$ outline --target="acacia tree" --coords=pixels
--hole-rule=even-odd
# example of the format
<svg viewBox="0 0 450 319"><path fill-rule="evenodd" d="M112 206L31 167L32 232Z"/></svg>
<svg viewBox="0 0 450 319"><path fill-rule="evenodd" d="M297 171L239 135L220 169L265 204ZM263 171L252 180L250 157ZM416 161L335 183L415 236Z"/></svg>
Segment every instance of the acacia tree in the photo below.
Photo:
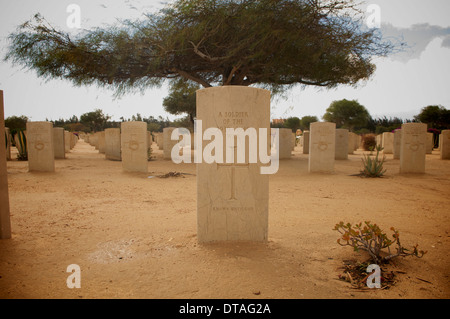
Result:
<svg viewBox="0 0 450 319"><path fill-rule="evenodd" d="M178 0L156 13L147 15L145 20L131 21L127 20L115 25L83 32L73 37L56 29L38 14L31 20L18 27L17 31L9 36L10 45L5 59L34 70L40 77L68 79L78 86L96 84L101 87L112 87L118 94L162 84L163 80L185 78L206 87L217 85L256 85L270 89L275 93L296 85L312 85L330 88L343 84L356 85L360 80L369 78L376 68L371 59L378 56L385 56L396 49L396 45L382 39L378 29L369 29L364 26L364 17L351 0Z"/></svg>
<svg viewBox="0 0 450 319"><path fill-rule="evenodd" d="M336 128L346 128L352 131L356 128L360 128L365 127L371 117L367 109L356 100L348 100L345 99L337 101L333 101L327 109L323 117L323 120L336 123Z"/></svg>
<svg viewBox="0 0 450 319"><path fill-rule="evenodd" d="M177 79L179 80L173 81L169 91L169 95L163 100L163 105L166 111L171 114L175 115L179 115L185 113L187 114L191 123L194 123L194 119L196 115L196 92L201 86L197 84L183 79Z"/></svg>

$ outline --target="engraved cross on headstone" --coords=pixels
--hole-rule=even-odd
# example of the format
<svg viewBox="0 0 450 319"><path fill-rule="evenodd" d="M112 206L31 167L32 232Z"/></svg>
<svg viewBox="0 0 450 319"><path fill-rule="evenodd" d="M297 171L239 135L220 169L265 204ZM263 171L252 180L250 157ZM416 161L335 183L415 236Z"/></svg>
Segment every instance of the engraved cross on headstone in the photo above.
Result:
<svg viewBox="0 0 450 319"><path fill-rule="evenodd" d="M237 146L234 146L234 151L235 158L234 163L226 164L217 164L217 169L221 168L222 167L226 167L231 168L231 183L230 198L227 200L237 200L236 195L236 188L235 182L236 184L236 178L235 174L236 174L235 170L241 168L249 168L249 164L247 163L237 164L237 157L236 150Z"/></svg>

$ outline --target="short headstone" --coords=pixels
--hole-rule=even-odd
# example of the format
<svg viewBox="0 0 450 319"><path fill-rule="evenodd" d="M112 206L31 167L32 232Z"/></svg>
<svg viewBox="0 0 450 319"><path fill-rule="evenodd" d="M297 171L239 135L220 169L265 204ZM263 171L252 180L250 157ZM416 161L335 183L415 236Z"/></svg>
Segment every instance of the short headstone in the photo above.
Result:
<svg viewBox="0 0 450 319"><path fill-rule="evenodd" d="M105 136L105 158L109 160L118 161L122 160L121 159L121 135L120 128L109 128L104 130Z"/></svg>
<svg viewBox="0 0 450 319"><path fill-rule="evenodd" d="M348 159L349 139L349 131L346 129L336 129L335 136L335 159L338 160L346 160Z"/></svg>
<svg viewBox="0 0 450 319"><path fill-rule="evenodd" d="M384 132L382 135L382 145L384 154L391 154L393 153L394 137L394 133L390 132Z"/></svg>
<svg viewBox="0 0 450 319"><path fill-rule="evenodd" d="M53 124L50 122L27 122L26 126L27 130L27 139L28 161L29 171L31 172L35 171L40 172L55 172L55 160L53 138Z"/></svg>
<svg viewBox="0 0 450 319"><path fill-rule="evenodd" d="M397 129L394 133L393 153L393 158L396 159L400 159L401 141L401 129Z"/></svg>
<svg viewBox="0 0 450 319"><path fill-rule="evenodd" d="M303 154L309 154L310 136L310 131L304 131L303 134Z"/></svg>
<svg viewBox="0 0 450 319"><path fill-rule="evenodd" d="M0 136L3 138L0 138L0 239L10 239L11 237L10 207L9 199L8 182L7 176L6 149L5 140L3 137L5 133L4 110L4 105L3 92L4 91L0 90Z"/></svg>
<svg viewBox="0 0 450 319"><path fill-rule="evenodd" d="M400 173L425 173L426 146L426 141L427 124L421 123L407 123L402 125L400 160Z"/></svg>
<svg viewBox="0 0 450 319"><path fill-rule="evenodd" d="M450 159L450 130L443 130L440 135L440 157L442 160L446 160Z"/></svg>
<svg viewBox="0 0 450 319"><path fill-rule="evenodd" d="M293 146L292 130L287 128L280 128L279 131L279 159L290 159L291 157Z"/></svg>
<svg viewBox="0 0 450 319"><path fill-rule="evenodd" d="M121 141L122 163L123 170L127 172L141 172L148 173L147 132L147 123L139 121L132 121L130 122L121 122Z"/></svg>
<svg viewBox="0 0 450 319"><path fill-rule="evenodd" d="M308 168L310 173L318 172L321 173L329 173L334 172L335 156L335 139L336 124L329 122L315 122L310 124L309 161Z"/></svg>
<svg viewBox="0 0 450 319"><path fill-rule="evenodd" d="M56 127L53 128L53 133L54 151L55 159L65 159L65 139L64 128Z"/></svg>
<svg viewBox="0 0 450 319"><path fill-rule="evenodd" d="M240 86L223 86L204 89L197 91L197 120L202 120L202 129L197 128L200 139L208 128L218 128L223 134L223 154L234 152L234 163L229 163L224 159L223 163L197 163L197 212L198 238L199 242L227 241L268 241L268 217L269 175L261 174L260 168L262 164L258 155L255 163L248 160L249 152L249 142L246 142L246 159L243 164L237 162L237 150L226 143L226 128L254 129L258 132L260 128L267 130L267 149L270 148L270 92L262 89ZM204 141L198 151L202 151L212 142Z"/></svg>

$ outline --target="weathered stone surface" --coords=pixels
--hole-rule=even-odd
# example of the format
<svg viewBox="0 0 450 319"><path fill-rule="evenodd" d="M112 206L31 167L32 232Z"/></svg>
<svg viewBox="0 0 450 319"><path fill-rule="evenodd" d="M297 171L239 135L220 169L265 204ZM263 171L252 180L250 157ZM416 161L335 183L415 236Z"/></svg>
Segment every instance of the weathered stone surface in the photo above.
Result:
<svg viewBox="0 0 450 319"><path fill-rule="evenodd" d="M121 135L120 128L107 128L109 129L105 129L105 158L109 160L118 161L122 160L121 159Z"/></svg>
<svg viewBox="0 0 450 319"><path fill-rule="evenodd" d="M426 144L426 139L427 125L423 123L407 123L402 125L401 141L400 164L400 173L425 173Z"/></svg>
<svg viewBox="0 0 450 319"><path fill-rule="evenodd" d="M394 140L394 133L390 132L384 132L382 135L382 145L384 154L393 154Z"/></svg>
<svg viewBox="0 0 450 319"><path fill-rule="evenodd" d="M147 133L147 123L139 121L132 121L130 122L125 122L121 123L121 141L122 163L123 170L129 172L148 172Z"/></svg>
<svg viewBox="0 0 450 319"><path fill-rule="evenodd" d="M309 154L310 136L310 131L304 131L303 134L303 154Z"/></svg>
<svg viewBox="0 0 450 319"><path fill-rule="evenodd" d="M27 127L27 139L28 161L29 171L51 172L55 171L54 151L53 138L53 124L50 122L27 122L26 129Z"/></svg>
<svg viewBox="0 0 450 319"><path fill-rule="evenodd" d="M344 160L348 159L349 139L349 131L346 129L336 129L335 136L335 159L338 160Z"/></svg>
<svg viewBox="0 0 450 319"><path fill-rule="evenodd" d="M262 175L260 171L261 163L258 156L256 163L249 161L249 144L247 141L245 151L245 161L237 164L235 148L228 145L228 152L235 154L233 163L226 162L220 163L214 162L210 164L204 162L197 164L197 194L198 238L199 242L227 241L267 241L268 231L268 198L269 194L268 181L268 175ZM226 137L226 128L241 128L245 130L253 127L257 131L261 128L267 128L267 144L266 148L270 148L270 92L266 90L248 87L236 86L223 86L204 89L197 91L197 120L202 120L202 128L195 132L202 137L205 131L210 128L218 128L223 134L223 150L224 158L227 151ZM203 152L209 143L204 141L199 149ZM233 135L229 135L231 140Z"/></svg>
<svg viewBox="0 0 450 319"><path fill-rule="evenodd" d="M329 122L316 122L310 124L310 142L309 165L309 172L329 173L334 172L335 154L335 138L336 124Z"/></svg>
<svg viewBox="0 0 450 319"><path fill-rule="evenodd" d="M53 131L54 151L55 159L65 159L65 137L64 128L57 127L53 127Z"/></svg>
<svg viewBox="0 0 450 319"><path fill-rule="evenodd" d="M450 130L443 130L440 135L440 157L442 160L446 160L450 159Z"/></svg>
<svg viewBox="0 0 450 319"><path fill-rule="evenodd" d="M401 129L399 129L394 132L394 137L393 154L393 158L396 159L400 159L401 141Z"/></svg>

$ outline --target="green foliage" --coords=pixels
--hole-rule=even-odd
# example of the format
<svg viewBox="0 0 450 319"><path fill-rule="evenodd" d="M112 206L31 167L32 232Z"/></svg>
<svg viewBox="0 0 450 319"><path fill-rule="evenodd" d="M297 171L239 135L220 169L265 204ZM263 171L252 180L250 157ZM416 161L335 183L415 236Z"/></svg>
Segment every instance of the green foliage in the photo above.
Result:
<svg viewBox="0 0 450 319"><path fill-rule="evenodd" d="M198 84L182 79L178 79L173 81L170 88L168 96L163 100L163 104L165 111L169 113L174 115L187 114L191 122L194 123L194 119L196 115L196 91L201 88Z"/></svg>
<svg viewBox="0 0 450 319"><path fill-rule="evenodd" d="M293 131L291 132L296 132L301 126L301 120L297 117L290 117L286 119L284 123L284 127L289 128Z"/></svg>
<svg viewBox="0 0 450 319"><path fill-rule="evenodd" d="M336 123L336 128L346 128L352 131L356 128L361 128L366 126L370 118L370 115L366 108L360 104L355 100L348 101L350 100L343 99L338 101L333 101L327 109L323 117L324 121L332 122Z"/></svg>
<svg viewBox="0 0 450 319"><path fill-rule="evenodd" d="M23 130L19 130L18 132L17 130L15 137L16 147L18 151L18 155L17 157L19 161L24 161L28 160L27 143L26 136Z"/></svg>
<svg viewBox="0 0 450 319"><path fill-rule="evenodd" d="M342 236L337 241L340 246L349 246L353 247L355 251L364 250L368 252L372 261L375 263L387 262L396 257L415 256L421 258L426 252L418 250L418 245L416 245L410 250L403 247L400 242L399 236L399 232L392 227L390 228L393 233L391 240L385 232L383 232L377 224L373 224L369 221L353 225L349 223L345 224L342 222L336 224L334 230L338 231ZM395 244L395 251L391 251L391 246Z"/></svg>
<svg viewBox="0 0 450 319"><path fill-rule="evenodd" d="M80 123L85 126L90 128L89 129L94 132L103 130L105 128L106 124L111 117L112 116L104 115L102 110L98 109L94 110L96 111L86 113L81 115L80 118Z"/></svg>
<svg viewBox="0 0 450 319"><path fill-rule="evenodd" d="M317 122L319 121L317 117L315 116L303 116L301 119L301 128L304 132L304 130L309 130L311 122L312 123Z"/></svg>
<svg viewBox="0 0 450 319"><path fill-rule="evenodd" d="M363 161L363 169L361 172L362 175L366 177L382 177L386 171L383 167L386 158L384 154L381 159L379 158L380 154L379 154L382 149L382 147L380 146L376 146L376 155L374 156L371 154L363 154L362 163Z"/></svg>
<svg viewBox="0 0 450 319"><path fill-rule="evenodd" d="M416 121L423 123L427 123L429 128L433 128L442 130L443 129L450 129L450 110L448 110L442 106L434 105L429 105L431 106L424 107L419 114L414 117Z"/></svg>
<svg viewBox="0 0 450 319"><path fill-rule="evenodd" d="M26 128L26 124L28 120L28 117L21 115L23 116L11 116L5 119L5 127L7 127L11 130L11 134L16 134L14 133L18 130L25 130Z"/></svg>
<svg viewBox="0 0 450 319"><path fill-rule="evenodd" d="M159 85L166 79L181 77L196 82L205 87L216 85L256 85L270 89L275 93L295 85L313 85L331 88L340 85L356 85L360 80L369 78L376 68L371 59L378 56L385 56L393 52L398 46L382 38L380 31L375 28L366 29L364 13L358 10L352 0L311 1L307 0L191 0L177 0L155 14L147 14L145 19L123 21L113 26L100 27L74 35L56 29L37 13L34 18L18 27L17 31L9 35L10 44L5 59L36 71L38 76L49 79L57 78L66 79L79 86L96 84L101 87L112 87L118 94Z"/></svg>

